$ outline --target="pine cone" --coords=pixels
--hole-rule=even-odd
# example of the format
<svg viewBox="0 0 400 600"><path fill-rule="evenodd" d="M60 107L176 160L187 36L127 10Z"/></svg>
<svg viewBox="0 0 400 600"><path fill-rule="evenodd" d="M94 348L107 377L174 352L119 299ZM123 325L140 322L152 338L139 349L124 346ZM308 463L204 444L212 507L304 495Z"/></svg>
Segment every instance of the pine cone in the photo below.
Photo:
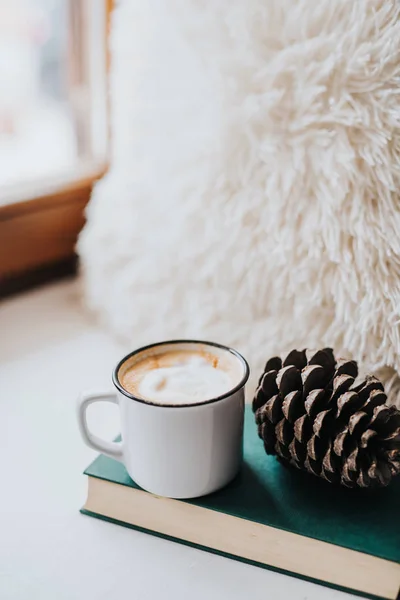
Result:
<svg viewBox="0 0 400 600"><path fill-rule="evenodd" d="M394 476L400 473L400 411L394 407L385 405L387 399L382 382L370 375L358 385L353 385L358 373L357 363L352 360L336 360L331 348L325 348L308 357L306 351L292 350L283 362L276 356L267 362L253 401L253 408L259 433L268 454L276 454L282 461L321 477L332 483L340 483L348 487L366 487L387 486Z"/></svg>

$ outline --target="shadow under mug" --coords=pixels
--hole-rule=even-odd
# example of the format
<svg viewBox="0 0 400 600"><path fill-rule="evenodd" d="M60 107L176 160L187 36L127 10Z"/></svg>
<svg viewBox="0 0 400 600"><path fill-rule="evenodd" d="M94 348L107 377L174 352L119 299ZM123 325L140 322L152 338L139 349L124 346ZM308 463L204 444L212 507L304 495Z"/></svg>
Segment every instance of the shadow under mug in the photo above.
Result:
<svg viewBox="0 0 400 600"><path fill-rule="evenodd" d="M244 409L244 388L249 376L249 367L244 357L235 350L216 343L191 340L173 340L143 347L125 356L115 367L112 378L116 391L111 393L92 393L82 394L78 401L78 420L81 433L86 444L109 457L123 462L131 478L142 488L157 495L181 499L201 496L217 490L229 483L238 473L242 461ZM119 377L121 368L132 365L147 355L166 352L170 350L206 351L229 359L238 372L237 383L232 389L218 397L194 404L161 405L134 396L122 387ZM122 442L112 442L101 439L89 430L86 417L87 406L98 401L108 401L119 405Z"/></svg>

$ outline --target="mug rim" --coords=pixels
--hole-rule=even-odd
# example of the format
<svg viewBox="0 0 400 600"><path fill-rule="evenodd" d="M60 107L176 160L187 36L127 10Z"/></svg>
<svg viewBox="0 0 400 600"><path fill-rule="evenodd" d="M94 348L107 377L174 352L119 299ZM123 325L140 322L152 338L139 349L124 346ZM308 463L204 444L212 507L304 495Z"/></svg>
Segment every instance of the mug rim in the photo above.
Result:
<svg viewBox="0 0 400 600"><path fill-rule="evenodd" d="M113 383L119 392L131 399L146 405L164 408L185 408L202 406L220 401L234 394L239 390L245 386L250 374L250 368L246 359L237 350L219 343L200 340L188 339L174 339L165 341L148 344L133 351L124 356L116 365L112 373L112 379ZM228 391L216 397L201 402L180 404L163 404L141 398L130 393L123 387L118 378L118 372L121 367L129 358L152 348L175 344L199 344L219 348L232 354L240 360L244 368L244 373L238 384Z"/></svg>

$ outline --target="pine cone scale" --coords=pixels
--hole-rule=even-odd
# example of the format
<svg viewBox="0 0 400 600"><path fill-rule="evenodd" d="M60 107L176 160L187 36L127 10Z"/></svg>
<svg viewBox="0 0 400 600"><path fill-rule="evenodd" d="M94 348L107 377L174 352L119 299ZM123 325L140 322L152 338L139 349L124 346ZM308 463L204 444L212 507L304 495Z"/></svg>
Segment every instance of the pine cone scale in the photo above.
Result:
<svg viewBox="0 0 400 600"><path fill-rule="evenodd" d="M304 403L305 409L309 417L314 417L322 410L327 407L328 401L327 396L324 390L316 388L309 393Z"/></svg>

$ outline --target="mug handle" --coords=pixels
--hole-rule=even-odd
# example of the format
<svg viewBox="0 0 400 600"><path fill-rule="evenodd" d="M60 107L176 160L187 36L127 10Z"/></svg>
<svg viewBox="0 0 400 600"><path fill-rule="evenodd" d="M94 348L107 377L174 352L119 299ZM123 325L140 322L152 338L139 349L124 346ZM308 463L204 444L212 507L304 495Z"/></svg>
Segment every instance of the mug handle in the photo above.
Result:
<svg viewBox="0 0 400 600"><path fill-rule="evenodd" d="M105 401L119 405L117 394L113 392L100 392L98 393L84 393L78 398L77 409L78 422L80 431L84 441L88 446L116 460L122 461L123 455L123 446L122 442L112 442L102 439L90 432L87 422L86 412L89 405L98 401Z"/></svg>

